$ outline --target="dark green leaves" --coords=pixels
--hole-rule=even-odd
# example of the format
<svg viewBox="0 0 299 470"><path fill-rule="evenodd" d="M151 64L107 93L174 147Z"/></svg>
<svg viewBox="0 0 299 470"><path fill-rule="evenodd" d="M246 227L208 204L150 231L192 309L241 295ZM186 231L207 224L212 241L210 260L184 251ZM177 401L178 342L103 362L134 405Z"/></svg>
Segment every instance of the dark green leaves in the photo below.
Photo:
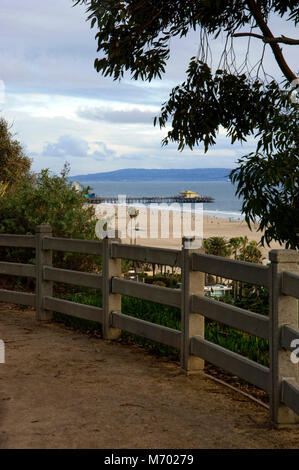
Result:
<svg viewBox="0 0 299 470"><path fill-rule="evenodd" d="M253 134L257 121L263 122L267 119L266 108L270 97L265 98L261 83L257 81L253 83L249 82L245 75L237 76L218 69L214 76L207 65L192 58L187 73L187 80L180 86L175 87L172 91L168 102L163 105L160 116L154 121L159 123L160 127L165 127L169 120L172 124L172 128L162 143L166 144L170 141L178 142L178 147L180 151L186 146L193 147L203 142L205 150L216 143L216 137L221 125L225 128L232 143L236 141L245 141L247 136ZM255 103L267 100L267 105L264 102L258 111Z"/></svg>

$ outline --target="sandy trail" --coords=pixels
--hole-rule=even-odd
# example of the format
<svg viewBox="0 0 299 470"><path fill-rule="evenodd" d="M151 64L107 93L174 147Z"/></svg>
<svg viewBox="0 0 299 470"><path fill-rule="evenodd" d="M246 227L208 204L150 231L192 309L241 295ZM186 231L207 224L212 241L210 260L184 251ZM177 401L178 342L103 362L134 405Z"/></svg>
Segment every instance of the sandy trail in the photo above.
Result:
<svg viewBox="0 0 299 470"><path fill-rule="evenodd" d="M274 430L269 426L267 410L243 396L204 377L182 375L178 364L151 356L138 347L109 342L82 334L56 323L37 324L33 311L16 309L7 305L0 304L0 336L6 343L6 364L0 364L0 448L72 448L133 449L144 448L189 449L260 448L297 448L299 443L299 431Z"/></svg>

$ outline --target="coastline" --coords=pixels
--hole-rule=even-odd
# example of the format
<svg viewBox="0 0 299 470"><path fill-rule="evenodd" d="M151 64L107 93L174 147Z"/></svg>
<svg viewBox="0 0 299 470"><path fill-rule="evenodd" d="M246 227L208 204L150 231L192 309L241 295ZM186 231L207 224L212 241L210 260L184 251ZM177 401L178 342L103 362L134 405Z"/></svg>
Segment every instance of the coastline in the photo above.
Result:
<svg viewBox="0 0 299 470"><path fill-rule="evenodd" d="M114 218L115 228L122 233L122 242L125 243L164 248L181 249L181 236L177 237L175 235L177 220L171 219L168 210L158 210L159 220L156 218L156 225L155 236L149 236L152 226L150 227L150 214L154 212L148 208L142 208L136 207L139 213L135 220L130 219L126 206L111 205L101 204L98 210L97 218L107 217ZM234 237L243 237L247 236L249 242L254 240L259 242L263 233L258 230L258 224L253 224L251 231L244 220L237 220L230 218L203 215L200 219L200 226L202 233L204 239L217 236L226 238L227 240ZM266 264L271 249L280 249L285 248L277 242L272 242L270 246L258 247L261 251ZM166 234L161 235L161 227L164 228L163 223L168 226ZM198 223L197 215L192 214L192 227L194 230L195 216Z"/></svg>

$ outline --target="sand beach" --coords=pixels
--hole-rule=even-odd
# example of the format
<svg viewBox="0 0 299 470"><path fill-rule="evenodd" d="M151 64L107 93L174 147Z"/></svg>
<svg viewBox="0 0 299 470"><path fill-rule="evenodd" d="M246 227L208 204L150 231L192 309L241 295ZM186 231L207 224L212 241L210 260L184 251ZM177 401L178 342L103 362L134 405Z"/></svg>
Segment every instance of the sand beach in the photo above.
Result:
<svg viewBox="0 0 299 470"><path fill-rule="evenodd" d="M108 225L120 231L123 243L131 243L139 245L167 248L180 249L181 245L182 234L189 235L189 233L184 233L183 224L180 220L183 213L160 209L153 215L155 212L148 208L135 206L135 210L139 212L134 217L134 209L130 215L130 211L127 207L123 207L107 204L100 204L97 209L97 218L101 220L109 220ZM193 214L189 214L190 218L185 225L190 227L191 232L196 232L205 239L211 237L217 236L229 239L235 237L243 237L247 236L249 241L255 241L260 242L262 232L258 231L258 224L253 225L251 231L244 220L232 219L204 215L201 217ZM263 256L267 261L269 250L285 248L276 242L272 242L270 246L260 247Z"/></svg>

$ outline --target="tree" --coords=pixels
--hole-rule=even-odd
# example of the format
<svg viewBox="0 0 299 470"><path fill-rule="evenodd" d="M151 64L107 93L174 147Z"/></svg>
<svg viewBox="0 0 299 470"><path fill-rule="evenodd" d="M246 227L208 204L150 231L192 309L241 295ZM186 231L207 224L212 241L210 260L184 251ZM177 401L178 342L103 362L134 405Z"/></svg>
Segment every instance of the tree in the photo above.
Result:
<svg viewBox="0 0 299 470"><path fill-rule="evenodd" d="M202 142L206 151L215 143L221 125L225 129L232 143L236 141L245 142L248 137L253 136L257 139L256 151L244 156L238 161L239 165L231 174L231 181L236 184L236 192L244 198L242 209L248 225L257 220L261 231L266 230L261 244L276 240L292 248L299 248L299 213L298 100L294 88L299 81L286 62L280 44L294 46L299 44L299 40L282 36L274 37L269 27L269 16L274 14L295 24L299 21L299 0L200 0L196 1L178 0L73 0L75 4L86 3L91 27L97 27L96 39L101 57L95 59L95 69L106 76L121 79L126 71L130 71L133 79L151 80L157 77L161 78L170 54L170 38L177 36L184 37L191 30L200 29L201 38L198 56L191 58L185 81L173 89L168 100L162 107L160 115L156 117L154 123L164 127L171 121L172 127L163 141L166 146L170 141L178 143L178 149L182 150L187 145L192 149ZM248 70L247 53L243 64L239 66L234 59L233 41L245 35L251 41L258 40L271 49L285 81L284 85L269 79L263 68L263 56L252 69ZM227 40L219 66L214 72L207 59L210 40L222 33L226 34Z"/></svg>
<svg viewBox="0 0 299 470"><path fill-rule="evenodd" d="M205 253L212 255L225 257L229 257L231 253L231 248L228 243L226 239L223 237L214 236L204 240L203 244L205 249ZM216 283L218 283L220 279L220 282L222 282L222 278L220 278L219 279L217 275L216 278ZM209 278L207 274L204 281L207 282Z"/></svg>
<svg viewBox="0 0 299 470"><path fill-rule="evenodd" d="M86 206L84 195L76 189L72 182L68 180L69 167L66 163L60 175L53 174L47 169L42 170L39 174L26 176L18 184L17 192L13 187L8 189L5 195L0 201L0 233L8 233L26 235L35 234L35 226L45 224L51 225L54 237L86 239L95 239L95 228L96 220L93 205ZM95 257L83 254L55 253L54 260L58 266L70 269L90 269L95 266ZM11 255L19 262L28 262L32 256L29 250L15 250ZM11 251L4 249L3 257L10 256Z"/></svg>
<svg viewBox="0 0 299 470"><path fill-rule="evenodd" d="M215 236L204 240L204 247L207 254L218 256L226 257L230 256L231 252L230 246L229 245L227 241L224 237Z"/></svg>
<svg viewBox="0 0 299 470"><path fill-rule="evenodd" d="M13 138L14 137L10 130L9 126L6 120L0 117L0 197L3 197L9 187L14 185L21 181L24 176L28 176L29 174L31 163L30 159L25 154L23 148L20 142Z"/></svg>

